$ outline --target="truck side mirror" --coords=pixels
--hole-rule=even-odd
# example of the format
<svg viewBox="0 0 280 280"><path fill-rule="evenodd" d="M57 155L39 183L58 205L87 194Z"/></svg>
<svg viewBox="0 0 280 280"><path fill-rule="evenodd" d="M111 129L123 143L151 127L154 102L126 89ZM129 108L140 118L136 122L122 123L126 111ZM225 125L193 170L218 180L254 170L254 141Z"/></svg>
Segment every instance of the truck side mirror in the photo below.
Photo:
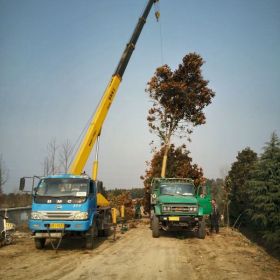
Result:
<svg viewBox="0 0 280 280"><path fill-rule="evenodd" d="M21 178L20 179L20 183L19 190L22 191L24 190L25 186L25 178L23 177Z"/></svg>

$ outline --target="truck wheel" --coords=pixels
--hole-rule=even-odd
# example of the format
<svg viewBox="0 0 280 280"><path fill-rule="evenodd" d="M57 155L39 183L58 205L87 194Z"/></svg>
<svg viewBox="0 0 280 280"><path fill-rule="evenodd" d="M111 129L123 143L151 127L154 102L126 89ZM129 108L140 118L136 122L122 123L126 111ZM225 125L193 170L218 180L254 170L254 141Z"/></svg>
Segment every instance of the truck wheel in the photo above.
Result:
<svg viewBox="0 0 280 280"><path fill-rule="evenodd" d="M36 249L43 249L45 245L46 239L47 238L35 238L34 241L35 241L35 245Z"/></svg>
<svg viewBox="0 0 280 280"><path fill-rule="evenodd" d="M152 219L152 235L154 238L158 238L159 236L159 220L157 216L155 214Z"/></svg>
<svg viewBox="0 0 280 280"><path fill-rule="evenodd" d="M109 228L103 230L103 234L106 238L107 237L110 235L111 231L111 229Z"/></svg>
<svg viewBox="0 0 280 280"><path fill-rule="evenodd" d="M110 226L107 228L103 229L103 235L104 237L108 237L111 233L111 228ZM112 224L112 216L110 211L107 215L106 219L108 224Z"/></svg>
<svg viewBox="0 0 280 280"><path fill-rule="evenodd" d="M203 220L199 222L199 226L197 234L197 237L201 239L204 239L206 235L206 228L205 221L203 218Z"/></svg>
<svg viewBox="0 0 280 280"><path fill-rule="evenodd" d="M149 213L149 220L150 224L149 222L150 228L152 231L152 218L154 215L154 210L150 210L152 211Z"/></svg>
<svg viewBox="0 0 280 280"><path fill-rule="evenodd" d="M86 234L86 241L85 245L86 249L93 249L94 244L94 240L97 235L97 230L95 222L91 227Z"/></svg>
<svg viewBox="0 0 280 280"><path fill-rule="evenodd" d="M13 240L11 234L7 234L5 239L5 243L6 245L10 245L11 244Z"/></svg>
<svg viewBox="0 0 280 280"><path fill-rule="evenodd" d="M98 236L101 237L108 237L110 235L111 231L111 229L110 228L106 228L108 229L98 230Z"/></svg>

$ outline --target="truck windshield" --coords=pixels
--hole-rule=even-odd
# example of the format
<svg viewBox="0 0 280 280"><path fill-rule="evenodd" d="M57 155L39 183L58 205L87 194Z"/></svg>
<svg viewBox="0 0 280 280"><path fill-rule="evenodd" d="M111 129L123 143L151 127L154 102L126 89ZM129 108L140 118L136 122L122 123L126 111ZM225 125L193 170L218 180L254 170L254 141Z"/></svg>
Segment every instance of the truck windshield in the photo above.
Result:
<svg viewBox="0 0 280 280"><path fill-rule="evenodd" d="M183 195L185 196L190 195L194 195L194 186L191 184L164 184L160 186L160 193L164 195Z"/></svg>
<svg viewBox="0 0 280 280"><path fill-rule="evenodd" d="M88 191L89 182L87 179L65 178L67 179L53 178L46 178L48 179L43 179L40 181L38 186L35 191L35 195L40 196L74 196L83 197L87 195Z"/></svg>

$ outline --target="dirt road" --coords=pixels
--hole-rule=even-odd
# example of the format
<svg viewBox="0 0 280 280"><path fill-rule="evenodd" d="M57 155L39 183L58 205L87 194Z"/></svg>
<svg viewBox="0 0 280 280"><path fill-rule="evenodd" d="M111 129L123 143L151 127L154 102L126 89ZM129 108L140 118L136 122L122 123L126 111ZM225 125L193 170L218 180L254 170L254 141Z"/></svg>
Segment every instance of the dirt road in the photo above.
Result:
<svg viewBox="0 0 280 280"><path fill-rule="evenodd" d="M82 249L78 240L65 240L60 250L56 253L52 250L50 245L43 251L35 250L32 238L27 234L19 234L15 244L0 248L0 279L68 279L120 279L124 280L129 279L220 279L280 279L280 262L266 254L262 249L253 244L238 232L223 229L220 235L207 236L205 240L198 239L190 235L186 236L166 233L158 239L153 239L147 224L142 223L124 234L118 234L115 242L111 239L99 239L93 251Z"/></svg>

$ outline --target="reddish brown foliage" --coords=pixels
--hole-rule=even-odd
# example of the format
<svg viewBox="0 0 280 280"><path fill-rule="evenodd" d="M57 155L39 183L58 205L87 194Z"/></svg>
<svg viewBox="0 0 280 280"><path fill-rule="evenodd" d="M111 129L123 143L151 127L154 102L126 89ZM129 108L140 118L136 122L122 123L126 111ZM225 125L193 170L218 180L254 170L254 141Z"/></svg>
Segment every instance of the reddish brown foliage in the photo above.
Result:
<svg viewBox="0 0 280 280"><path fill-rule="evenodd" d="M124 205L125 209L125 217L127 221L133 217L134 217L134 210L131 196L130 192L124 190L123 192L122 192L118 195L114 195L113 193L109 193L108 198L110 202L110 206L116 208L118 211L120 216L121 209L121 206Z"/></svg>
<svg viewBox="0 0 280 280"><path fill-rule="evenodd" d="M168 65L164 65L156 70L155 74L148 83L147 91L150 97L153 101L153 107L149 110L149 114L147 118L151 130L157 134L162 139L164 143L167 143L167 138L175 133L175 131L191 133L191 129L188 130L187 126L195 126L203 124L206 122L206 118L203 109L210 104L215 94L211 89L207 87L208 81L203 79L201 68L204 62L200 55L193 53L185 55L182 62L173 73Z"/></svg>

